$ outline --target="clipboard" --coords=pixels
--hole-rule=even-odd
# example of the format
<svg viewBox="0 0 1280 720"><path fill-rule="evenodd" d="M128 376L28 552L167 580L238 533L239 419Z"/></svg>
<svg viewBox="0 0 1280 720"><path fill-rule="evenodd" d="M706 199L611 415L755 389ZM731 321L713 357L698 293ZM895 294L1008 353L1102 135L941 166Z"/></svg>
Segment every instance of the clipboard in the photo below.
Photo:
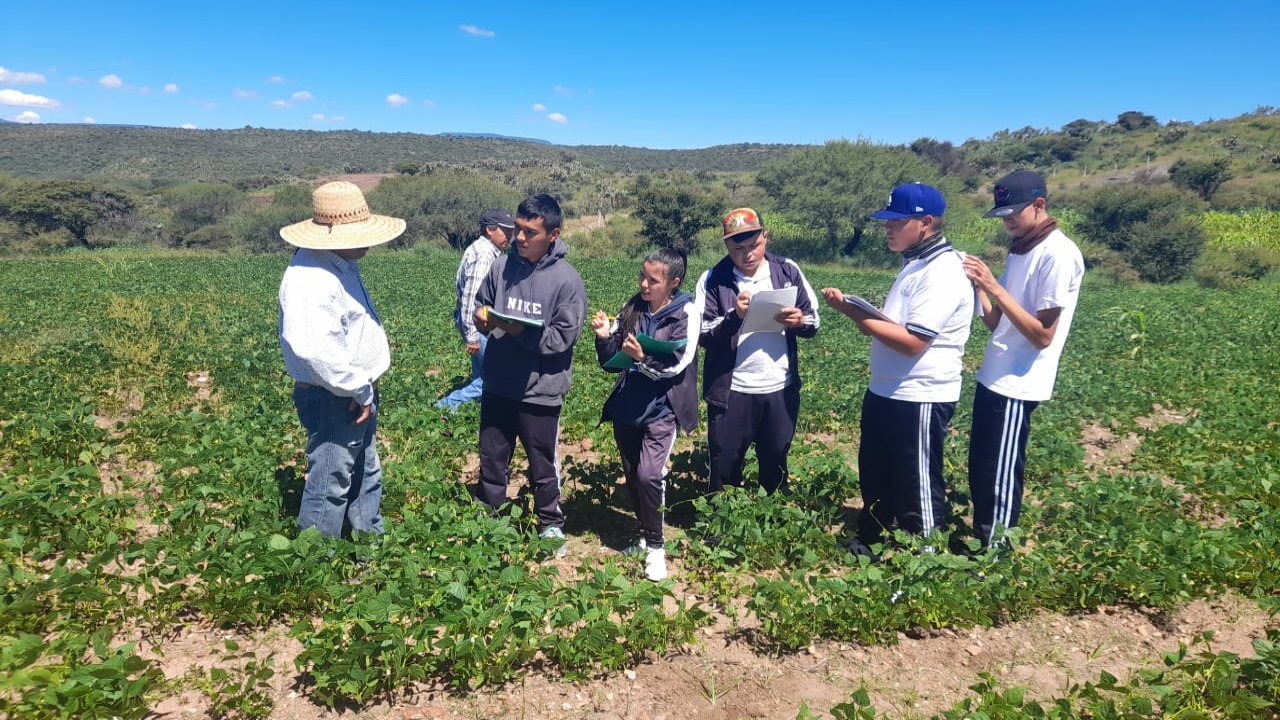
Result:
<svg viewBox="0 0 1280 720"><path fill-rule="evenodd" d="M544 324L542 320L533 319L510 315L505 314L491 307L488 311L489 314L499 319L532 328L542 328Z"/></svg>

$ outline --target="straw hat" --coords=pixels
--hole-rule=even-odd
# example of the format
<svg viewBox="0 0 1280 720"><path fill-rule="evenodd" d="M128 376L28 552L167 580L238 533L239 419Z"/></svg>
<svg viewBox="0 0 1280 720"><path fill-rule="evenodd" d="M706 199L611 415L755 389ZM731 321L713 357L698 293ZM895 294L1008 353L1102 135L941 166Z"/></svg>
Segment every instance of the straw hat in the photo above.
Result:
<svg viewBox="0 0 1280 720"><path fill-rule="evenodd" d="M406 225L404 219L372 214L359 187L350 182L334 181L320 186L313 193L313 218L284 227L279 231L282 238L291 244L302 248L328 250L355 249L369 247L390 241L404 232Z"/></svg>

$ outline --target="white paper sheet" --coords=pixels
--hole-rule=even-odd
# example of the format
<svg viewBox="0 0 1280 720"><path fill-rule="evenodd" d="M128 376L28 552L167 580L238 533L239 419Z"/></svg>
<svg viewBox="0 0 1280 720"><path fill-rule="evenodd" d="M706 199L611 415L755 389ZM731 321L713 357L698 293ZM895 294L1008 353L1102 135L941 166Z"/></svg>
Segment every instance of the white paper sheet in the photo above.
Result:
<svg viewBox="0 0 1280 720"><path fill-rule="evenodd" d="M750 299L750 304L741 329L739 333L744 334L754 332L782 332L786 327L774 317L785 308L795 307L798 287L793 286L788 288L760 291L752 295Z"/></svg>

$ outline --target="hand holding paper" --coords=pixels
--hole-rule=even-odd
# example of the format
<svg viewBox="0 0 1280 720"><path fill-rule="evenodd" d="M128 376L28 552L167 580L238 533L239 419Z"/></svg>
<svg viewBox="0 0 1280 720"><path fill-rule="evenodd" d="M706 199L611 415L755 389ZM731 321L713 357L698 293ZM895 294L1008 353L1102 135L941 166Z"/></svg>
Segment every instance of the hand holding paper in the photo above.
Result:
<svg viewBox="0 0 1280 720"><path fill-rule="evenodd" d="M844 302L852 306L864 314L872 319L882 320L886 321L893 322L891 319L873 305L864 299L855 295L849 294L844 294Z"/></svg>
<svg viewBox="0 0 1280 720"><path fill-rule="evenodd" d="M760 291L751 296L749 306L740 333L745 334L752 332L783 332L786 327L777 317L786 310L798 310L795 306L798 288L794 287Z"/></svg>

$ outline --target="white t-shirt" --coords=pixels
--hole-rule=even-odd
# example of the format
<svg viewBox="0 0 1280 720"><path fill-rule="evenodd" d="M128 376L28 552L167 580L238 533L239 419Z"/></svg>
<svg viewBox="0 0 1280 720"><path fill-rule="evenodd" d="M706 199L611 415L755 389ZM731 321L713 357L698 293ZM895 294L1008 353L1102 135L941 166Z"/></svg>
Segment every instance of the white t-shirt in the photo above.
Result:
<svg viewBox="0 0 1280 720"><path fill-rule="evenodd" d="M983 363L977 373L977 380L992 391L1013 399L1037 402L1051 399L1059 362L1071 325L1078 299L1085 264L1077 246L1059 230L1055 231L1027 254L1008 256L1006 268L999 282L1021 307L1034 315L1043 309L1062 308L1053 339L1047 348L1038 351L1006 317L1002 317L986 347Z"/></svg>
<svg viewBox="0 0 1280 720"><path fill-rule="evenodd" d="M735 368L732 375L731 390L748 394L767 394L781 390L787 386L790 372L785 333L780 332L753 332L739 335ZM761 262L754 276L748 277L735 268L734 272L739 292L748 291L754 294L761 291L774 289L768 262Z"/></svg>
<svg viewBox="0 0 1280 720"><path fill-rule="evenodd" d="M873 337L870 352L870 392L883 397L914 402L956 402L960 397L963 352L969 336L973 313L973 288L963 271L960 255L946 242L907 262L895 280L888 294L883 313L915 334L933 338L930 343L919 355L911 356L896 351Z"/></svg>

